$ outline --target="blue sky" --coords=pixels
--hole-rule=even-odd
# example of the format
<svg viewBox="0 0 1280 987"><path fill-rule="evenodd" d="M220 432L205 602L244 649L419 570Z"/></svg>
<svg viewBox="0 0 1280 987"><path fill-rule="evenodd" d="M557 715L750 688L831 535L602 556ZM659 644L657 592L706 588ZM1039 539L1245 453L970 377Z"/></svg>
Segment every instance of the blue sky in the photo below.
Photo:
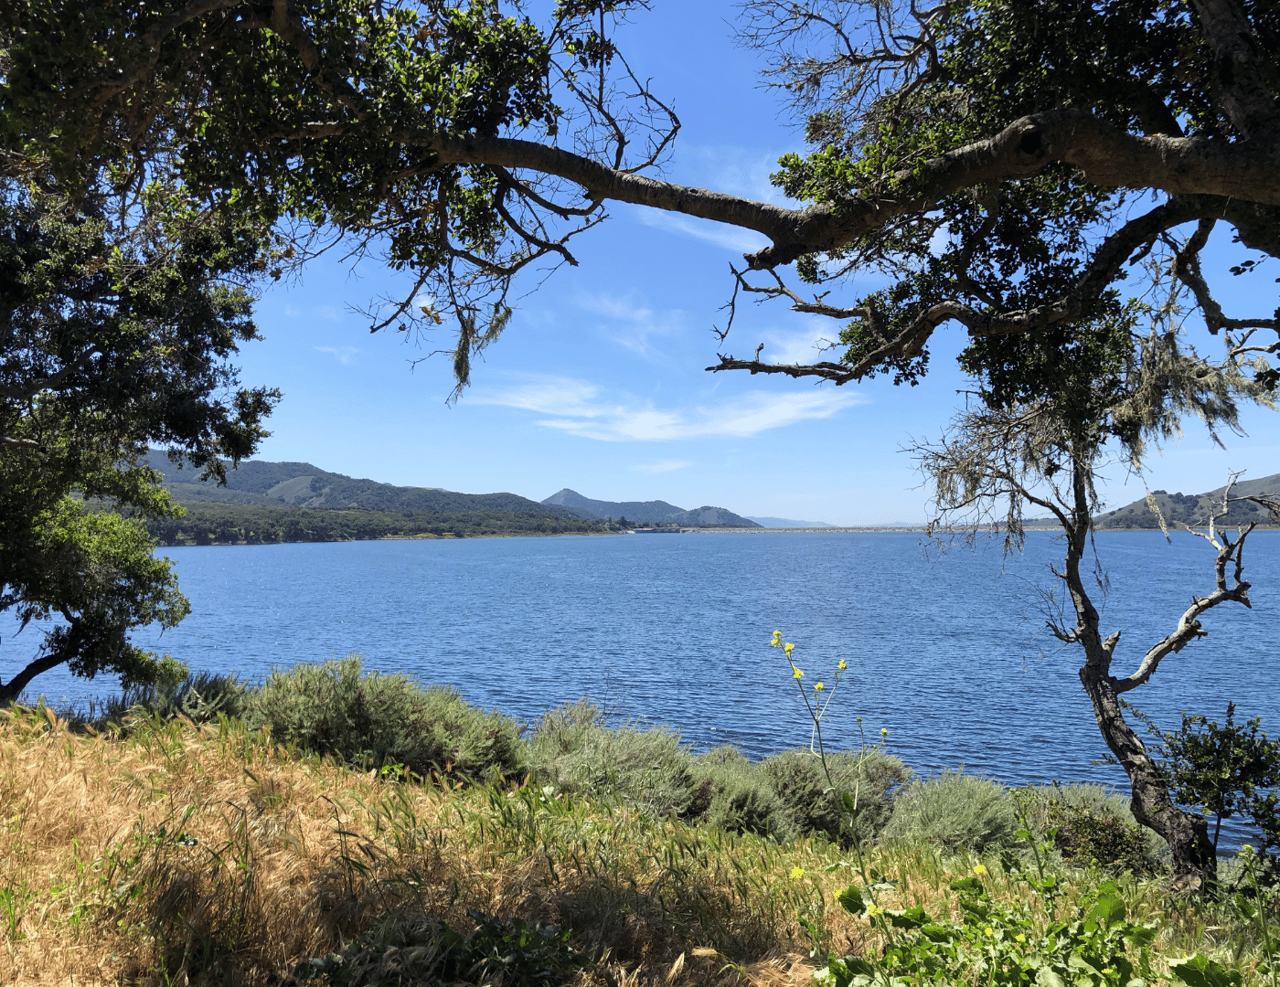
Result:
<svg viewBox="0 0 1280 987"><path fill-rule="evenodd" d="M830 320L792 313L780 304L742 309L727 344L711 333L733 288L728 264L765 241L754 233L612 203L609 222L575 240L580 266L523 281L515 317L503 337L473 366L473 385L454 406L445 405L453 384L448 358L409 362L452 343L447 332L416 342L390 331L371 336L358 310L398 284L371 261L354 270L327 259L306 269L299 282L270 289L256 308L264 341L244 347L243 382L279 386L285 395L258 458L308 461L324 469L387 482L477 493L510 491L539 501L565 486L602 500L666 500L687 509L710 503L736 512L850 525L923 520L927 498L904 444L940 435L966 385L953 360L965 340L954 326L935 336L930 375L921 386L896 388L886 379L839 387L781 378L704 372L721 350L748 357L763 342L765 358L784 363L816 358L815 341L839 330ZM781 153L801 149L800 134L773 95L759 88L757 57L732 43L732 4L701 1L639 15L617 37L631 64L677 110L683 125L664 176L675 182L781 201L767 179ZM1229 469L1257 478L1280 470L1280 418L1261 409L1246 415L1247 438L1229 437L1225 452L1192 424L1183 439L1149 460L1150 488L1197 492L1223 484ZM1265 271L1227 286L1228 315L1275 309L1273 278ZM1104 489L1111 507L1142 496L1142 483L1116 469Z"/></svg>

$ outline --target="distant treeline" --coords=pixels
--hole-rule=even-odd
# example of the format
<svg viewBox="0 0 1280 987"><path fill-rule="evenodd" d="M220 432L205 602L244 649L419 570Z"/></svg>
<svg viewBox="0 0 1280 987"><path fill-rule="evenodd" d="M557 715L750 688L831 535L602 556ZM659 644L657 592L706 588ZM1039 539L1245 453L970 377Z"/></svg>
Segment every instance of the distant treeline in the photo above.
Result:
<svg viewBox="0 0 1280 987"><path fill-rule="evenodd" d="M405 511L347 510L249 506L226 504L201 504L188 507L185 518L148 521L149 533L163 545L213 545L324 542L421 537L456 538L531 535L581 534L607 531L607 524L599 521L491 511Z"/></svg>

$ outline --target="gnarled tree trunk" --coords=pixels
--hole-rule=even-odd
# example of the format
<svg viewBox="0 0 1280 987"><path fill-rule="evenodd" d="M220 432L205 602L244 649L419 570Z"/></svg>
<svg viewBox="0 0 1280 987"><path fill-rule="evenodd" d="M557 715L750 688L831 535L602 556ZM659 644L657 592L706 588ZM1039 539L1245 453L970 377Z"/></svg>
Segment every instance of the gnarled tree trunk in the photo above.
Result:
<svg viewBox="0 0 1280 987"><path fill-rule="evenodd" d="M1209 838L1207 821L1202 815L1182 811L1171 800L1166 782L1159 768L1137 735L1125 720L1113 680L1109 675L1099 675L1095 667L1087 661L1078 674L1093 706L1095 718L1105 742L1128 775L1132 788L1130 807L1137 821L1157 833L1167 844L1170 850L1175 883L1180 887L1213 893L1216 883L1217 860L1215 847Z"/></svg>
<svg viewBox="0 0 1280 987"><path fill-rule="evenodd" d="M1099 615L1088 595L1080 571L1092 522L1085 465L1077 459L1072 476L1072 493L1066 504L1051 506L1066 533L1068 544L1064 571L1057 574L1067 585L1076 615L1076 626L1070 630L1050 623L1050 630L1063 642L1082 644L1086 659L1079 673L1104 741L1128 775L1132 788L1131 809L1138 822L1160 835L1170 848L1175 885L1212 894L1216 886L1217 858L1205 818L1178 808L1173 802L1161 770L1123 716L1120 695L1148 682L1163 658L1206 634L1197 618L1207 610L1228 600L1251 606L1248 596L1249 584L1242 579L1242 548L1252 523L1234 539L1216 531L1213 518L1204 537L1216 550L1214 590L1205 597L1194 596L1191 606L1181 615L1176 628L1148 650L1136 671L1122 679L1111 674L1112 656L1121 636L1119 631L1102 638ZM1234 575L1228 586L1227 564L1234 564ZM1228 484L1222 511L1225 516L1230 489Z"/></svg>

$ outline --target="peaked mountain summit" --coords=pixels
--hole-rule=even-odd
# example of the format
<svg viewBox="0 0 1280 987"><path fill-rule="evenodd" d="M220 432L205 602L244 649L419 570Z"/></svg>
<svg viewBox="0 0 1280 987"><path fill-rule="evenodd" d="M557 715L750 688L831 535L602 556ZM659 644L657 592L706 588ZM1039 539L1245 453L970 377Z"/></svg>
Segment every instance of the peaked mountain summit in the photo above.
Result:
<svg viewBox="0 0 1280 987"><path fill-rule="evenodd" d="M720 507L704 506L689 511L663 501L631 502L612 502L590 499L567 487L540 502L547 507L561 507L585 518L604 519L611 518L616 520L622 518L642 524L657 524L692 527L729 527L758 528L763 526Z"/></svg>

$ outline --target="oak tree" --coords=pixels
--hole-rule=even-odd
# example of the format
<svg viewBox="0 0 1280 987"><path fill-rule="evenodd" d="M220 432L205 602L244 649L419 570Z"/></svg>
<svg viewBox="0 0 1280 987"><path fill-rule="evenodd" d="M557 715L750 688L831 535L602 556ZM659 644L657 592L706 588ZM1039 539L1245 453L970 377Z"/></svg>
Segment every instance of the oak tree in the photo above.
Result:
<svg viewBox="0 0 1280 987"><path fill-rule="evenodd" d="M150 682L161 669L160 659L130 642L131 629L153 623L172 627L190 610L166 558L157 558L144 521L180 512L160 485L161 474L138 463L153 444L216 478L266 435L261 423L278 397L272 390L239 388L233 359L240 344L256 335L247 288L259 275L267 230L215 216L157 180L132 191L99 181L97 192L74 203L24 159L0 177L0 612L11 612L21 629L4 640L5 679L0 682L0 703L17 699L38 674L65 663L77 675L118 672L127 684Z"/></svg>
<svg viewBox="0 0 1280 987"><path fill-rule="evenodd" d="M70 188L87 164L137 153L162 129L180 149L183 182L219 205L348 235L410 277L398 300L372 308L372 328L456 325L455 366L463 383L471 353L493 342L506 321L511 280L541 259L574 264L577 237L603 219L607 202L626 202L757 230L772 243L742 259L733 287L839 320L840 342L832 359L798 367L722 353L713 367L851 382L883 371L913 382L925 371L933 333L957 325L977 342L1026 338L1047 354L1071 346L1078 325L1142 295L1140 260L1171 278L1177 303L1193 309L1239 362L1277 352L1275 312L1229 312L1211 293L1200 262L1211 231L1223 226L1250 254L1236 266L1242 277L1280 249L1280 13L1268 0L1144 0L1064 4L1049 0L945 0L932 6L874 0L751 0L741 5L740 39L763 52L767 78L792 105L810 148L784 157L775 180L798 204L789 208L655 178L678 132L679 119L625 56L625 17L649 6L641 0L558 0L540 25L520 2L347 0L10 1L0 25L11 63L0 89L5 145L23 153L40 147ZM860 294L852 280L869 269L893 275L890 289ZM1275 372L1260 364L1254 370L1274 386Z"/></svg>

